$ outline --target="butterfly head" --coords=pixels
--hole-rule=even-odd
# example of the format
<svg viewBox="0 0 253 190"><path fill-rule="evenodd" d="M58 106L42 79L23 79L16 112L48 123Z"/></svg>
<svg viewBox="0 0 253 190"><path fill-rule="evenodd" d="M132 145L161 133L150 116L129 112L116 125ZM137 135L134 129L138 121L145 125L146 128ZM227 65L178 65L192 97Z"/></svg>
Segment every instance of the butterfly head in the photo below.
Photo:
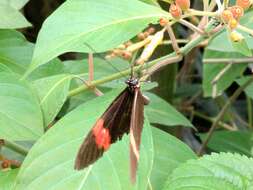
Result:
<svg viewBox="0 0 253 190"><path fill-rule="evenodd" d="M128 85L128 89L129 88L131 92L135 92L133 91L137 88L139 88L139 80L136 78L130 78L124 82Z"/></svg>

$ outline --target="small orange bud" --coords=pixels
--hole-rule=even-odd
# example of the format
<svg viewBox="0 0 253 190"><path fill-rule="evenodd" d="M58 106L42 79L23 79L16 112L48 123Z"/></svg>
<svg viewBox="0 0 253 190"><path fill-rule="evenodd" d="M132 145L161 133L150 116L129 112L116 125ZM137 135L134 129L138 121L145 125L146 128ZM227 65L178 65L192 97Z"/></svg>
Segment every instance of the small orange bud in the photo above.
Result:
<svg viewBox="0 0 253 190"><path fill-rule="evenodd" d="M155 32L155 28L153 27L151 27L147 29L147 31L149 34L153 34Z"/></svg>
<svg viewBox="0 0 253 190"><path fill-rule="evenodd" d="M124 43L125 47L126 48L133 44L131 41L128 41Z"/></svg>
<svg viewBox="0 0 253 190"><path fill-rule="evenodd" d="M180 18L182 14L182 10L179 6L175 4L171 4L169 11L174 18L179 19L180 19Z"/></svg>
<svg viewBox="0 0 253 190"><path fill-rule="evenodd" d="M123 51L121 55L123 59L127 60L131 59L132 55L132 53L128 51Z"/></svg>
<svg viewBox="0 0 253 190"><path fill-rule="evenodd" d="M160 18L159 22L162 27L163 25L163 27L167 25L169 21L165 18Z"/></svg>
<svg viewBox="0 0 253 190"><path fill-rule="evenodd" d="M150 35L149 34L146 30L144 33L144 37L146 38Z"/></svg>
<svg viewBox="0 0 253 190"><path fill-rule="evenodd" d="M8 160L3 160L3 163L2 161L1 166L3 169L10 168L11 164L12 163Z"/></svg>
<svg viewBox="0 0 253 190"><path fill-rule="evenodd" d="M236 28L238 24L238 21L236 19L232 18L231 20L230 18L229 25L230 29L232 30Z"/></svg>
<svg viewBox="0 0 253 190"><path fill-rule="evenodd" d="M229 9L232 13L234 18L238 20L240 19L240 16L241 18L244 14L244 11L242 7L235 5L236 6L229 7Z"/></svg>
<svg viewBox="0 0 253 190"><path fill-rule="evenodd" d="M175 3L184 11L188 10L190 7L190 0L176 0Z"/></svg>
<svg viewBox="0 0 253 190"><path fill-rule="evenodd" d="M249 0L236 0L236 5L237 5L243 8L244 10L249 8L251 4L251 1Z"/></svg>
<svg viewBox="0 0 253 190"><path fill-rule="evenodd" d="M221 15L222 20L226 23L228 23L233 17L233 15L231 11L229 10L224 10Z"/></svg>
<svg viewBox="0 0 253 190"><path fill-rule="evenodd" d="M143 32L142 32L138 34L137 37L139 40L144 40L145 38L145 36Z"/></svg>

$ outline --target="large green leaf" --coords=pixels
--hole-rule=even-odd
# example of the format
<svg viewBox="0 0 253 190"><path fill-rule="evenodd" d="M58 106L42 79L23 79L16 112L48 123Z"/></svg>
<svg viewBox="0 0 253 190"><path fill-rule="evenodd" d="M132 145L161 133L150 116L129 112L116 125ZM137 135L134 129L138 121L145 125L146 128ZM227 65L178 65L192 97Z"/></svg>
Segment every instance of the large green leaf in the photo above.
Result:
<svg viewBox="0 0 253 190"><path fill-rule="evenodd" d="M74 0L70 1L67 1L50 16L45 21L39 34L35 49L31 67L27 74L32 70L63 53L72 51L77 52L90 52L94 50L97 52L105 51L114 47L128 40L144 29L150 23L156 22L162 17L169 17L169 14L154 6L135 0L123 0L119 1L109 0L101 0L97 1L91 0Z"/></svg>
<svg viewBox="0 0 253 190"><path fill-rule="evenodd" d="M184 189L191 190L253 190L253 159L238 154L224 153L217 154L213 153L212 155L208 155L201 158L197 160L191 160L186 163L181 165L169 176L166 184L163 190L186 190Z"/></svg>
<svg viewBox="0 0 253 190"><path fill-rule="evenodd" d="M81 190L90 189L94 190L101 189L130 189L146 190L149 175L151 171L153 158L153 143L151 130L148 122L145 122L142 138L141 154L140 158L137 182L135 187L132 186L129 177L129 171L128 136L125 135L122 140L112 145L109 151L104 154L104 156L91 166L81 171L76 171L73 169L75 156L81 143L95 121L105 110L119 91L115 91L107 94L105 96L99 97L80 106L67 115L53 127L34 145L23 163L17 179L15 190L50 190Z"/></svg>
<svg viewBox="0 0 253 190"><path fill-rule="evenodd" d="M215 88L212 84L212 82L215 78L224 68L228 66L228 64L220 63L215 63L210 64L206 63L205 65L204 63L203 80L203 85L204 95L207 96L212 96L215 90ZM216 94L214 95L219 95L233 83L236 78L240 76L247 67L247 64L233 64L220 78L217 82L216 87ZM218 58L239 58L243 56L239 54L234 52L217 51L213 51L207 48L204 55L204 59L211 58L213 59Z"/></svg>
<svg viewBox="0 0 253 190"><path fill-rule="evenodd" d="M7 4L18 10L19 10L30 0L1 0L1 3L6 4Z"/></svg>
<svg viewBox="0 0 253 190"><path fill-rule="evenodd" d="M67 98L68 93L70 85L70 82L73 76L69 75L65 75L64 74L60 75L57 75L40 79L33 82L33 84L39 97L40 101L40 106L42 110L44 117L44 123L45 127L49 125L54 119L59 112Z"/></svg>
<svg viewBox="0 0 253 190"><path fill-rule="evenodd" d="M32 81L47 77L62 74L66 74L63 63L57 58L56 58L45 64L43 65L32 72L29 76L29 80L33 80Z"/></svg>
<svg viewBox="0 0 253 190"><path fill-rule="evenodd" d="M0 181L1 187L0 185L0 190L12 190L14 186L15 180L18 173L19 169L13 169L15 170L1 171L0 172Z"/></svg>
<svg viewBox="0 0 253 190"><path fill-rule="evenodd" d="M151 123L155 123L164 125L171 126L182 125L188 127L193 127L193 126L190 121L186 118L174 108L167 102L161 98L151 93L145 93L150 99L150 103L146 108L146 112Z"/></svg>
<svg viewBox="0 0 253 190"><path fill-rule="evenodd" d="M212 137L209 142L208 145L209 148L215 151L222 152L228 152L244 154L248 156L253 156L251 153L251 150L253 146L252 135L252 133L251 132L231 131L217 131L213 133ZM205 139L206 137L206 135L201 135L201 139Z"/></svg>
<svg viewBox="0 0 253 190"><path fill-rule="evenodd" d="M1 63L6 67L7 67L14 72L21 74L24 73L30 63L32 58L33 48L33 44L28 42L22 34L14 30L0 30L0 63Z"/></svg>
<svg viewBox="0 0 253 190"><path fill-rule="evenodd" d="M162 131L162 130L153 127L152 130L154 145L154 164L152 170L151 177L151 181L152 189L157 190L162 189L167 178L172 172L175 168L176 168L181 164L190 159L194 159L197 158L194 152L185 144L178 139L171 135Z"/></svg>
<svg viewBox="0 0 253 190"><path fill-rule="evenodd" d="M33 92L28 84L24 81L19 81L19 77L16 75L2 72L0 76L0 139L19 140L34 140L43 134L43 120L42 115L37 98Z"/></svg>
<svg viewBox="0 0 253 190"><path fill-rule="evenodd" d="M5 1L1 2L0 3L0 29L13 29L22 28L26 27L31 26L31 25L20 12L11 5L6 3Z"/></svg>

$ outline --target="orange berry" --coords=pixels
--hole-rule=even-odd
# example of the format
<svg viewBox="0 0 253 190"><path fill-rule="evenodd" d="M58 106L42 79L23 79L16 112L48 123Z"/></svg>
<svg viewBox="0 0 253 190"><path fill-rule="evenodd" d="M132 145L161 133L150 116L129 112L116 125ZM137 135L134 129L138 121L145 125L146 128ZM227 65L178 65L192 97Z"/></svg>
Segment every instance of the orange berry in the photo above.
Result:
<svg viewBox="0 0 253 190"><path fill-rule="evenodd" d="M149 34L146 30L144 33L144 37L146 38L150 35Z"/></svg>
<svg viewBox="0 0 253 190"><path fill-rule="evenodd" d="M140 41L141 40L145 39L145 36L143 32L142 32L138 34L137 37Z"/></svg>
<svg viewBox="0 0 253 190"><path fill-rule="evenodd" d="M166 26L167 25L169 21L165 18L160 18L159 22L161 26Z"/></svg>
<svg viewBox="0 0 253 190"><path fill-rule="evenodd" d="M229 7L229 9L232 13L234 18L238 20L240 19L240 16L241 18L244 14L244 11L242 7L235 5L236 6Z"/></svg>
<svg viewBox="0 0 253 190"><path fill-rule="evenodd" d="M11 166L11 162L8 160L4 160L1 164L1 166L3 169L8 168Z"/></svg>
<svg viewBox="0 0 253 190"><path fill-rule="evenodd" d="M221 15L222 20L226 23L228 23L232 18L233 20L233 15L231 11L229 10L224 10Z"/></svg>
<svg viewBox="0 0 253 190"><path fill-rule="evenodd" d="M175 3L184 11L188 10L190 7L190 0L176 0Z"/></svg>
<svg viewBox="0 0 253 190"><path fill-rule="evenodd" d="M147 29L147 31L149 34L153 34L155 32L155 28L153 27L151 27Z"/></svg>
<svg viewBox="0 0 253 190"><path fill-rule="evenodd" d="M236 5L237 5L243 8L244 10L249 8L251 4L251 1L249 0L236 0Z"/></svg>
<svg viewBox="0 0 253 190"><path fill-rule="evenodd" d="M121 56L122 56L123 59L128 60L132 58L132 53L128 51L123 51Z"/></svg>
<svg viewBox="0 0 253 190"><path fill-rule="evenodd" d="M230 18L229 25L230 29L232 30L236 28L238 24L238 21L236 19L232 18L231 20Z"/></svg>
<svg viewBox="0 0 253 190"><path fill-rule="evenodd" d="M175 4L171 4L169 11L174 18L179 19L180 19L180 18L182 14L182 10L179 6Z"/></svg>
<svg viewBox="0 0 253 190"><path fill-rule="evenodd" d="M124 43L125 47L126 48L130 46L131 44L132 46L132 42L130 41L128 41Z"/></svg>

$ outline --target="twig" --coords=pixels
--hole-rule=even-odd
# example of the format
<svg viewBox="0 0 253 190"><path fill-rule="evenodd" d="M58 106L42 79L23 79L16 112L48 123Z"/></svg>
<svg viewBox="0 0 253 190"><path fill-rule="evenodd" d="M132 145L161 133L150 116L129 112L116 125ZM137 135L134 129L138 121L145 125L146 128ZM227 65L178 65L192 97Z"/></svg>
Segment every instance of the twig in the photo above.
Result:
<svg viewBox="0 0 253 190"><path fill-rule="evenodd" d="M251 34L249 35L253 36L253 30L249 28L239 24L237 25L237 29L238 29L245 32Z"/></svg>
<svg viewBox="0 0 253 190"><path fill-rule="evenodd" d="M252 77L247 81L244 84L238 88L228 100L224 106L215 119L208 133L206 138L203 143L198 153L199 156L203 154L204 150L205 149L215 130L220 121L223 117L230 105L234 102L247 86L251 84L253 81L253 77Z"/></svg>
<svg viewBox="0 0 253 190"><path fill-rule="evenodd" d="M3 142L3 146L4 146L16 152L21 154L22 155L26 156L28 154L29 150L22 146L14 142L8 141L9 140L4 140Z"/></svg>
<svg viewBox="0 0 253 190"><path fill-rule="evenodd" d="M187 39L176 39L176 42L179 44L185 44L191 41ZM172 41L170 40L165 40L159 45L168 45L172 44Z"/></svg>
<svg viewBox="0 0 253 190"><path fill-rule="evenodd" d="M203 5L204 11L208 11L209 7L209 0L203 0ZM208 23L208 16L204 16L204 18L203 18L205 21L205 23Z"/></svg>
<svg viewBox="0 0 253 190"><path fill-rule="evenodd" d="M217 90L218 90L217 87L217 83L226 72L231 68L232 64L229 64L225 66L215 77L211 82L211 83L213 87L212 97L216 97L218 95Z"/></svg>
<svg viewBox="0 0 253 190"><path fill-rule="evenodd" d="M230 64L232 63L233 64L248 63L253 62L253 57L249 57L245 58L232 58L234 59L226 58L212 58L204 59L203 62L205 64L218 64L216 63Z"/></svg>
<svg viewBox="0 0 253 190"><path fill-rule="evenodd" d="M215 119L207 116L199 112L195 111L193 111L193 114L198 117L206 120L212 123L214 123ZM229 125L225 123L220 121L218 124L220 126L225 129L230 130L228 131L233 131L238 130L232 126Z"/></svg>
<svg viewBox="0 0 253 190"><path fill-rule="evenodd" d="M246 96L247 103L247 107L248 119L249 128L253 128L253 116L252 105L252 101L250 97Z"/></svg>
<svg viewBox="0 0 253 190"><path fill-rule="evenodd" d="M94 66L93 61L94 63L93 54L91 53L88 54L88 58L89 72L89 81L95 80L94 79Z"/></svg>
<svg viewBox="0 0 253 190"><path fill-rule="evenodd" d="M172 28L171 28L170 24L167 24L166 27L166 29L169 35L170 39L172 43L172 46L174 50L177 54L180 54L180 49L176 40L176 38Z"/></svg>
<svg viewBox="0 0 253 190"><path fill-rule="evenodd" d="M202 30L198 27L197 27L191 23L183 19L180 19L178 22L185 26L189 28L195 32L201 35L204 35L204 31Z"/></svg>
<svg viewBox="0 0 253 190"><path fill-rule="evenodd" d="M180 61L184 58L183 57L182 55L176 55L176 56L168 58L168 59L161 61L157 64L151 67L142 79L143 80L147 79L146 78L150 76L155 72L161 68L169 64L175 63Z"/></svg>

